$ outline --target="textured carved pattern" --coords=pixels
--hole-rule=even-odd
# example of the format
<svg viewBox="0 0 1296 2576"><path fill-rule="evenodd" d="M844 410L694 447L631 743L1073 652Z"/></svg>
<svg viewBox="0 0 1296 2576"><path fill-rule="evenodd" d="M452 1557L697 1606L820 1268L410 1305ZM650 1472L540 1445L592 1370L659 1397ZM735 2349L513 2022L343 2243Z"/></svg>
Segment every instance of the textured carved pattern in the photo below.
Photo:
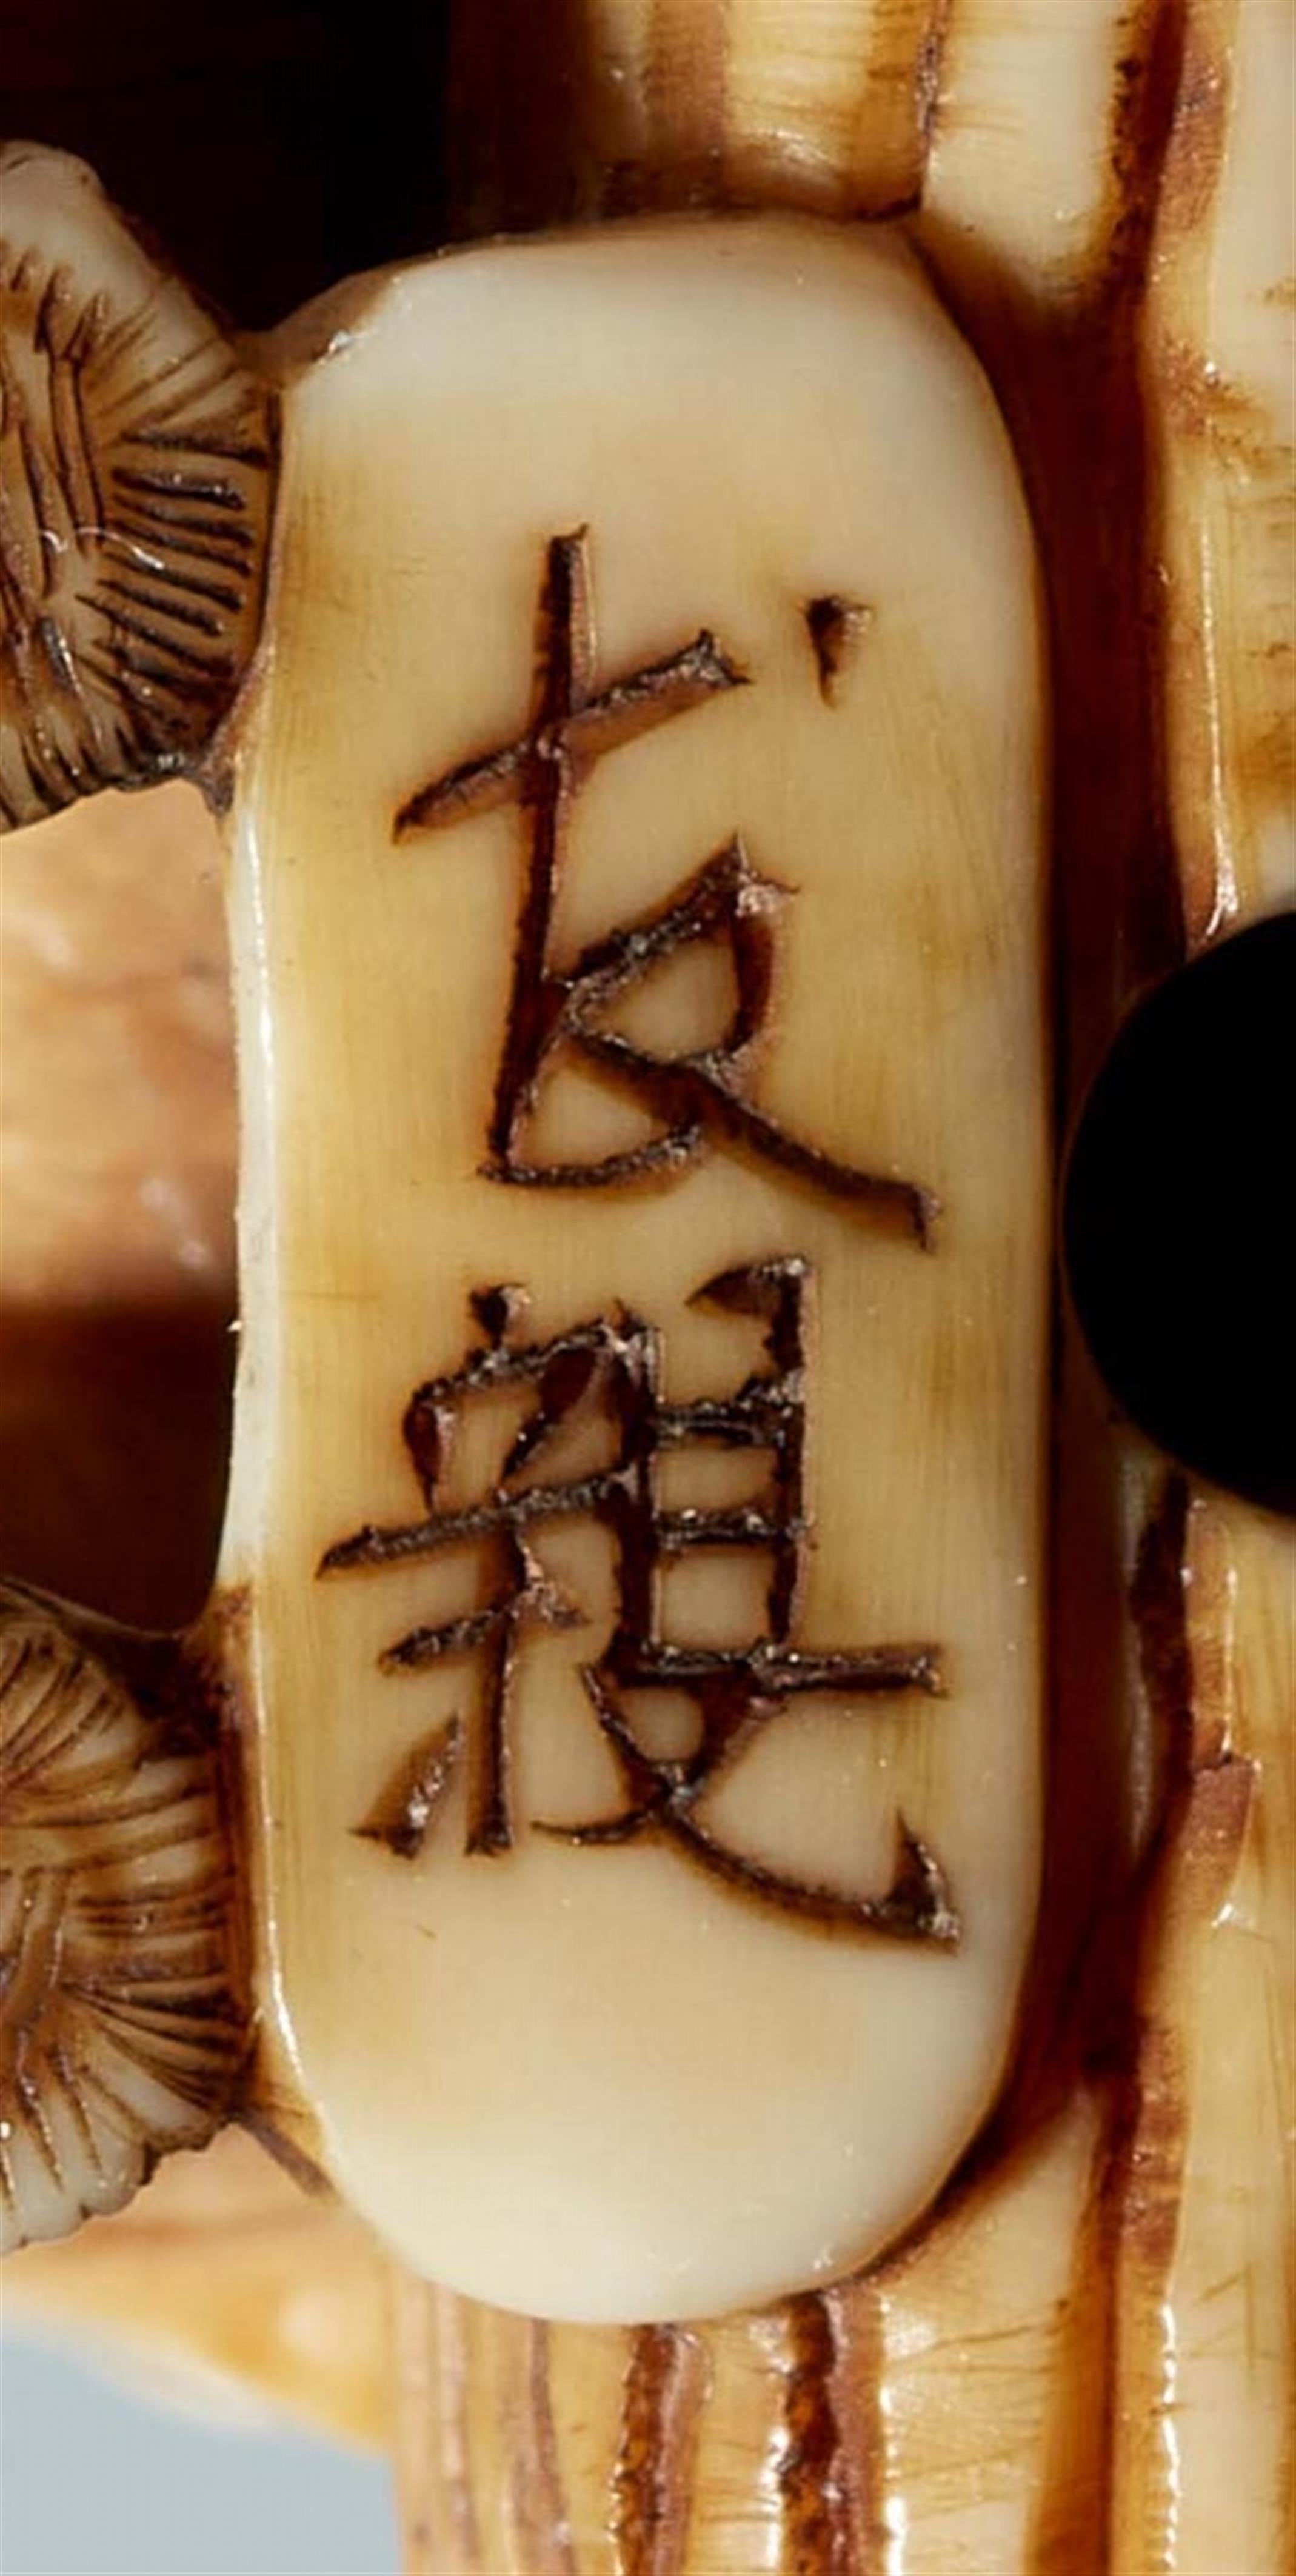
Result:
<svg viewBox="0 0 1296 2576"><path fill-rule="evenodd" d="M269 512L273 435L270 397L181 287L149 267L78 166L17 149L3 158L4 230L0 237L0 826L28 822L102 786L169 773L198 759L231 703L256 640Z"/></svg>
<svg viewBox="0 0 1296 2576"><path fill-rule="evenodd" d="M573 1824L534 1819L539 1831L576 1847L615 1848L640 1839L665 1843L732 1893L821 1930L957 1944L961 1927L941 1865L896 1813L894 1877L880 1898L789 1876L719 1840L706 1812L707 1796L786 1708L818 1692L855 1700L943 1692L939 1653L931 1644L803 1650L793 1638L812 1523L804 1483L809 1263L794 1255L729 1271L702 1285L689 1302L760 1320L768 1367L750 1373L735 1394L670 1405L661 1394L661 1331L626 1313L582 1323L551 1341L525 1344L512 1338L527 1306L523 1290L502 1286L476 1291L470 1302L487 1341L455 1372L417 1387L405 1412L405 1443L428 1509L424 1518L384 1529L368 1524L324 1553L321 1576L402 1564L480 1539L497 1553L500 1590L478 1610L408 1632L378 1657L385 1672L414 1672L466 1654L485 1658L472 1737L456 1715L419 1743L357 1831L404 1859L419 1857L463 1753L469 1754L467 1853L496 1856L515 1847L510 1781L520 1642L528 1627L580 1628L586 1615L547 1574L533 1540L564 1519L601 1522L613 1540L617 1612L614 1633L600 1661L580 1668L585 1693L616 1765L623 1802L612 1814ZM675 1642L661 1634L660 1574L667 1563L699 1548L754 1552L770 1562L763 1629L742 1649ZM488 1494L458 1511L439 1508L440 1479L455 1449L462 1406L508 1387L524 1387L534 1401ZM768 1457L767 1491L736 1510L663 1509L658 1475L664 1456L720 1447ZM639 1741L628 1704L643 1689L681 1694L697 1715L696 1749L684 1759L655 1759ZM597 1406L614 1440L610 1464L584 1475L530 1478L568 1419Z"/></svg>
<svg viewBox="0 0 1296 2576"><path fill-rule="evenodd" d="M598 937L563 971L551 961L552 928L576 796L598 761L612 749L750 681L708 629L674 652L599 687L589 533L585 528L549 541L540 600L541 672L534 720L520 736L433 779L407 801L395 817L395 839L436 831L516 800L527 815L527 865L518 920L512 993L483 1170L492 1179L533 1187L575 1188L679 1176L715 1141L766 1162L811 1192L854 1206L871 1220L895 1221L927 1249L939 1202L915 1183L850 1166L780 1128L750 1097L751 1076L768 1030L776 973L775 915L790 890L759 873L737 834L675 889L663 905ZM663 960L700 942L723 942L732 960L737 1006L722 1043L662 1056L635 1044L605 1018ZM625 1087L658 1124L658 1132L638 1147L589 1162L536 1162L525 1149L525 1130L552 1059L566 1053L615 1088ZM806 610L824 699L834 703L869 611L831 594Z"/></svg>
<svg viewBox="0 0 1296 2576"><path fill-rule="evenodd" d="M163 1719L143 1715L119 1680L38 1599L0 1588L0 1801L4 1822L4 1865L0 1873L0 2246L59 2236L85 2216L121 2206L165 2150L203 2143L220 2121L244 2052L244 2024L231 1973L229 1868L213 1753L180 1740Z"/></svg>

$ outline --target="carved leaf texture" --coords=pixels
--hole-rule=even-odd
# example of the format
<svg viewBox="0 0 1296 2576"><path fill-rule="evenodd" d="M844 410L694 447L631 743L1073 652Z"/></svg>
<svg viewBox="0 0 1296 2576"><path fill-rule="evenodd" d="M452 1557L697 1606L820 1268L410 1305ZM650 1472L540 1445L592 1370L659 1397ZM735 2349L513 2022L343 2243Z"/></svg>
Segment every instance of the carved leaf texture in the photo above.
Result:
<svg viewBox="0 0 1296 2576"><path fill-rule="evenodd" d="M163 1720L142 1714L119 1681L35 1599L0 1587L0 1806L5 1828L0 1884L0 2250L61 2235L87 2216L121 2207L164 2151L203 2143L221 2120L244 2054L244 2025L230 1969L230 1875L212 1751L177 1743Z"/></svg>
<svg viewBox="0 0 1296 2576"><path fill-rule="evenodd" d="M219 329L176 281L157 269L105 202L90 173L67 157L16 144L0 154L0 827L27 823L101 787L159 776L197 764L231 705L257 638L269 517L274 436L272 399Z"/></svg>

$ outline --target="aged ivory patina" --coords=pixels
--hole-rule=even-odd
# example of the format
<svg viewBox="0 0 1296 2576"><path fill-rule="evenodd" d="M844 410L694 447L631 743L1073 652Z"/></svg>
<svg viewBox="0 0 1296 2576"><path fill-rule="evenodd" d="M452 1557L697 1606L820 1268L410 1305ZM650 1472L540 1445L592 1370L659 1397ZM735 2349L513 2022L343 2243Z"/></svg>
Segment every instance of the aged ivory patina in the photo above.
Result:
<svg viewBox="0 0 1296 2576"><path fill-rule="evenodd" d="M894 2253L834 2289L693 2329L545 2329L404 2279L397 2420L410 2565L430 2571L791 2567L1026 2570L1281 2569L1290 2562L1290 2228L1280 2179L1291 2142L1291 1533L1223 1497L1188 1491L1116 1427L1064 1334L1058 1400L1048 1885L1013 2090L982 2149ZM474 226L755 197L854 217L907 207L943 294L989 366L1027 476L1049 592L1055 664L1055 961L1065 1105L1140 978L1290 895L1290 102L1292 17L1286 0L842 2L830 10L593 0L564 52L513 59L516 13L458 9L460 64L477 50L483 76L453 89L462 194ZM262 2194L247 2225L246 2141L176 2164L125 2219L17 2258L5 2295L127 2321L132 2338L173 2336L333 2421L372 2429L375 2395L347 2379L352 2354L370 2350L379 2287L337 2211ZM101 809L5 854L32 920L81 929L82 852L115 869L131 909L154 901L159 833L183 834L167 857L200 875L210 847L167 798L167 815ZM495 729L444 749L450 766L512 739L526 713L516 692ZM362 1821L390 1835L414 1789L391 1769ZM465 1308L431 1367L453 1377L478 1336ZM708 705L602 766L645 754L718 713ZM357 1535L377 1488L349 1500L329 1543ZM792 1128L773 1092L774 1042L750 1093ZM397 1423L391 1433L409 1517L419 1490ZM288 2118L288 2099L245 2088L250 2115ZM89 1044L84 1014L57 1014L61 1049ZM103 209L83 240L92 267L108 255ZM118 1110L124 1159L139 1151L130 1098ZM377 1647L409 1634L419 1610L374 1630ZM545 69L563 84L561 117L546 116ZM595 529L589 532L596 604L607 612ZM602 1643L531 1632L545 1650ZM404 844L416 864L451 843ZM403 794L440 777L430 757ZM500 1027L482 1053L498 1077Z"/></svg>
<svg viewBox="0 0 1296 2576"><path fill-rule="evenodd" d="M257 2059L247 2096L419 2270L527 2312L609 2319L711 2313L839 2275L920 2214L991 2107L1011 2043L1039 1882L1046 1179L1041 658L1033 547L1005 436L983 377L902 248L803 223L666 224L462 255L343 291L271 346L260 383L173 287L150 302L137 255L74 166L19 150L8 181L41 246L10 253L16 477L5 561L13 612L7 802L15 815L122 770L208 754L228 836L243 1096L242 1323L230 1513L193 1716L213 1791L222 1716L250 1874ZM60 2057L55 2018L22 2010L13 2066L15 2228L45 2233L63 2132L104 2072ZM159 1900L152 1843L127 1887L150 2028L210 2017L215 1996L146 1956ZM279 461L264 648L225 728L263 579L266 494ZM104 229L97 296L77 293L77 243ZM21 1778L47 1754L13 1694Z"/></svg>
<svg viewBox="0 0 1296 2576"><path fill-rule="evenodd" d="M588 2318L709 2313L840 2272L917 2215L986 2111L1004 2063L1037 1894L1041 1749L1040 1576L1047 1216L1042 948L1043 749L1034 564L1024 509L992 399L917 270L887 245L791 224L653 228L458 255L299 328L319 348L286 396L271 655L242 712L232 833L245 1112L243 1369L223 1585L244 1598L264 1983L338 2185L417 2266L507 2306Z"/></svg>

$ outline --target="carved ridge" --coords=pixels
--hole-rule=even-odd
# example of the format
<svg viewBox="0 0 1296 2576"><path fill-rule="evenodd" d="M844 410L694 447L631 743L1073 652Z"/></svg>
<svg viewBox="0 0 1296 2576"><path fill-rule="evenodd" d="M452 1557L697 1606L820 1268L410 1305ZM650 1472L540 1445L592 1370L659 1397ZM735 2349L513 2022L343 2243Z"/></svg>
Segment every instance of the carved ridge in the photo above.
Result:
<svg viewBox="0 0 1296 2576"><path fill-rule="evenodd" d="M123 2205L165 2151L204 2143L225 2116L245 2057L247 2021L234 1960L232 1875L215 1748L141 1706L117 1672L42 1598L5 1585L0 1588L0 1797L5 1829L0 1885L0 2249L65 2233L82 2219Z"/></svg>
<svg viewBox="0 0 1296 2576"><path fill-rule="evenodd" d="M680 2576L686 2547L698 2431L708 2391L707 2358L699 2336L675 2325L648 2325L633 2332L622 2388L618 2444L610 2478L609 2534L616 2556L617 2576Z"/></svg>
<svg viewBox="0 0 1296 2576"><path fill-rule="evenodd" d="M6 226L0 238L0 827L27 824L82 794L199 764L236 695L259 628L276 452L275 399L175 280L150 267L78 164L26 150L3 157Z"/></svg>

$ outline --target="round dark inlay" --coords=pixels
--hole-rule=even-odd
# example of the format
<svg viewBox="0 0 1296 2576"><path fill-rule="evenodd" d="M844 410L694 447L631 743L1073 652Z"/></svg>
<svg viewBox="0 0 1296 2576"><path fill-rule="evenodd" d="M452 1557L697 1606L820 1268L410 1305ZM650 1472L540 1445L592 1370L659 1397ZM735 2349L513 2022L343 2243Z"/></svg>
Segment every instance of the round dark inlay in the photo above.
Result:
<svg viewBox="0 0 1296 2576"><path fill-rule="evenodd" d="M1070 1291L1090 1349L1112 1394L1140 1428L1192 1470L1271 1510L1296 1512L1296 913L1286 913L1228 938L1145 995L1121 1028L1085 1103L1067 1161L1062 1204L1063 1252Z"/></svg>

